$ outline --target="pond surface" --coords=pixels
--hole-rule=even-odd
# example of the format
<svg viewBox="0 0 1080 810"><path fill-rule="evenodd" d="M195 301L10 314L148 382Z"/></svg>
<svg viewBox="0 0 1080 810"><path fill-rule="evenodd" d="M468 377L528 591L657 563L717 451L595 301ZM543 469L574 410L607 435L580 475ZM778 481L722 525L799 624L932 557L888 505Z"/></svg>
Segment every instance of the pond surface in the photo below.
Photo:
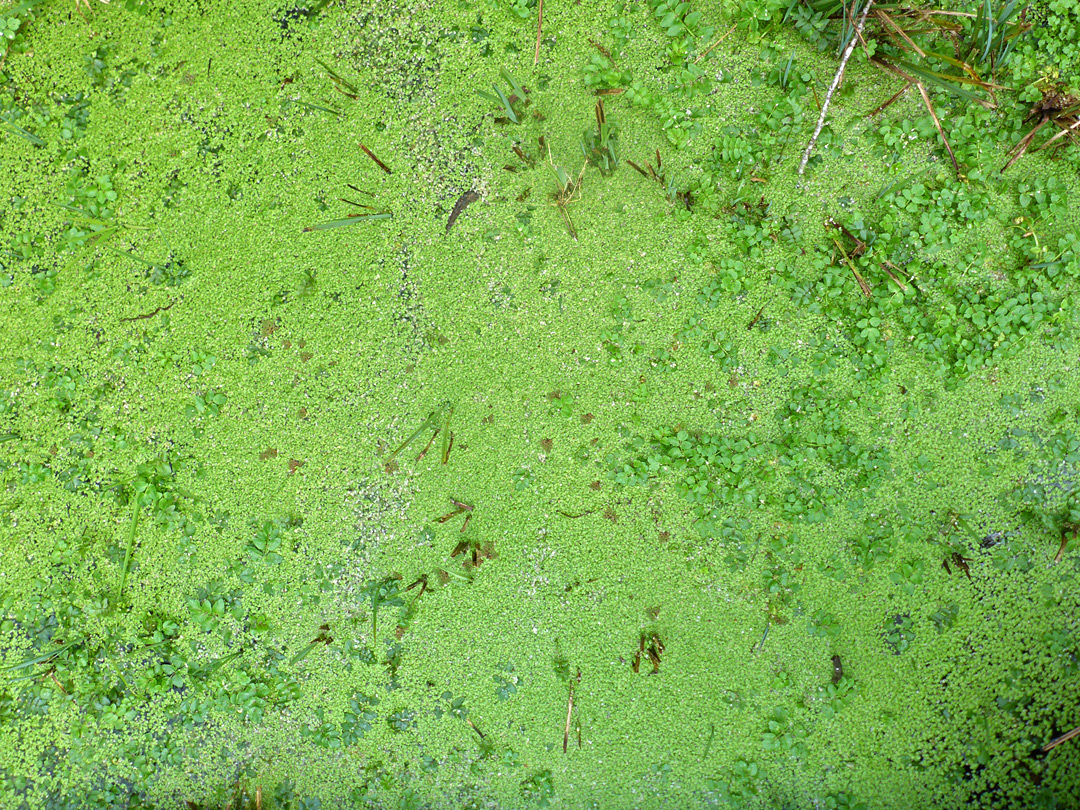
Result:
<svg viewBox="0 0 1080 810"><path fill-rule="evenodd" d="M12 31L0 77L0 473L0 793L4 807L605 807L1069 807L1080 803L1076 741L1038 751L1077 724L1078 414L1076 147L1041 150L1051 126L1003 173L1037 89L1016 63L978 70L1017 92L926 85L942 134L917 88L896 77L855 49L803 176L796 171L839 63L838 24L783 10L676 8L673 3L563 4L530 0L287 4L119 1L109 4L23 3L0 15ZM885 61L901 59L884 20L872 15L864 33ZM962 17L958 37L976 38L975 17Z"/></svg>

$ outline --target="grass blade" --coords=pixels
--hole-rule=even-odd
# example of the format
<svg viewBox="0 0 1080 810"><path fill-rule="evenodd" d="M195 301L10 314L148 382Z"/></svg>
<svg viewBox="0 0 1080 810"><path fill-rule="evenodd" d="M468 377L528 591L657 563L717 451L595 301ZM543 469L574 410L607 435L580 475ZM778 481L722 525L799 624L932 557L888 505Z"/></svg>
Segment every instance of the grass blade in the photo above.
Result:
<svg viewBox="0 0 1080 810"><path fill-rule="evenodd" d="M515 124L519 124L520 122L516 115L508 98L502 90L502 89L497 86L493 86L499 97L500 102L503 104L508 118Z"/></svg>
<svg viewBox="0 0 1080 810"><path fill-rule="evenodd" d="M46 145L44 140L41 139L23 128L9 122L7 122L7 127L9 127L11 132L22 137L38 147L42 147Z"/></svg>
<svg viewBox="0 0 1080 810"><path fill-rule="evenodd" d="M525 90L520 86L512 76L505 68L500 68L500 76L507 82L511 89L513 94L518 96L518 99L525 100L526 94Z"/></svg>
<svg viewBox="0 0 1080 810"><path fill-rule="evenodd" d="M328 73L331 79L336 85L338 90L353 100L358 100L359 90L350 83L343 79L340 75L324 62L316 57L315 61L323 67Z"/></svg>
<svg viewBox="0 0 1080 810"><path fill-rule="evenodd" d="M293 104L329 113L336 116L341 115L340 111L337 111L329 108L299 100L288 100L286 104Z"/></svg>
<svg viewBox="0 0 1080 810"><path fill-rule="evenodd" d="M133 498L133 506L132 515L129 527L127 548L123 564L121 578L116 595L116 602L119 603L125 587L136 536L140 509L140 497L137 492Z"/></svg>
<svg viewBox="0 0 1080 810"><path fill-rule="evenodd" d="M438 417L442 411L441 407L431 412L431 413L414 433L409 436L391 455L387 460L387 463L395 459L397 455L414 441L422 433L436 423Z"/></svg>
<svg viewBox="0 0 1080 810"><path fill-rule="evenodd" d="M384 220L392 218L392 212L382 212L374 214L359 214L351 215L344 219L335 220L322 223L304 228L302 232L310 232L318 230L324 230L341 227L367 221Z"/></svg>

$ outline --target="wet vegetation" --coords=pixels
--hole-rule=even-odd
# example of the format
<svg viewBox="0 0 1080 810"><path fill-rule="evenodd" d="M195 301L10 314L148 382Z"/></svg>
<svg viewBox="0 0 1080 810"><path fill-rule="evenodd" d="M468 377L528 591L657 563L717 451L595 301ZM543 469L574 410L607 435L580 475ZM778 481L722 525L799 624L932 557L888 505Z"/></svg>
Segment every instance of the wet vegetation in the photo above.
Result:
<svg viewBox="0 0 1080 810"><path fill-rule="evenodd" d="M731 0L711 5L663 0L570 4L536 0L212 5L193 0L24 1L0 11L0 619L0 803L11 808L831 807L1071 808L1078 805L1080 448L1077 297L1080 292L1080 11L1067 0L900 5L874 0Z"/></svg>

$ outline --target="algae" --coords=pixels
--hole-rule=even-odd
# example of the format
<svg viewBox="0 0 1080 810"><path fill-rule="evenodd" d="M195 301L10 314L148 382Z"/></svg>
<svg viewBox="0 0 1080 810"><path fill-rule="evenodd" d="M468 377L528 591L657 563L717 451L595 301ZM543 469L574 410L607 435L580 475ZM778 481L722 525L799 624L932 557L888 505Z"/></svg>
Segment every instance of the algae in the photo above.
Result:
<svg viewBox="0 0 1080 810"><path fill-rule="evenodd" d="M1071 807L1080 802L1075 743L1036 752L1077 723L1076 549L1078 448L1076 148L1031 154L998 173L1023 130L1023 103L986 110L932 92L966 178L958 180L917 92L868 118L900 85L856 55L804 179L794 172L838 60L812 36L732 5L666 18L665 3L547 4L535 67L536 2L205 3L129 1L125 4L21 3L5 14L19 23L1 67L0 251L0 656L0 793L5 807L786 807ZM324 230L313 227L373 211L391 215Z"/></svg>

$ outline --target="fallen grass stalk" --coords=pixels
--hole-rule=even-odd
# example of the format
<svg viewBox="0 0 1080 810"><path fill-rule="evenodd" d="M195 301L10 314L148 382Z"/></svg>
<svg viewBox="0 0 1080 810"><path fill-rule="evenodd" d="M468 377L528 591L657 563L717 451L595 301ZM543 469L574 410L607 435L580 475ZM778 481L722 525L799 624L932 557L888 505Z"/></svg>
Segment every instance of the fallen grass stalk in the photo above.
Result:
<svg viewBox="0 0 1080 810"><path fill-rule="evenodd" d="M358 142L358 144L368 157L372 159L386 174L392 174L392 171L366 146L362 142Z"/></svg>
<svg viewBox="0 0 1080 810"><path fill-rule="evenodd" d="M571 679L569 689L569 694L567 712L564 733L564 743L563 747L564 755L567 751L568 747L569 733L573 708L574 691L575 687L575 681ZM580 682L581 672L578 668L576 682Z"/></svg>
<svg viewBox="0 0 1080 810"><path fill-rule="evenodd" d="M1080 725L1070 731L1052 740L1040 749L1041 753L1046 753L1061 744L1080 735Z"/></svg>

